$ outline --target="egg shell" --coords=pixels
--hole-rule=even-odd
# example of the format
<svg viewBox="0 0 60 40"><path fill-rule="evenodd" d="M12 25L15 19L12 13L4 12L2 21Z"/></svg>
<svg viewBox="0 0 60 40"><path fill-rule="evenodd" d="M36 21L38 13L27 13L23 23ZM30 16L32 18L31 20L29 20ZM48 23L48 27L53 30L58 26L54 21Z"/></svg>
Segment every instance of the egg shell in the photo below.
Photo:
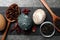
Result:
<svg viewBox="0 0 60 40"><path fill-rule="evenodd" d="M23 30L27 30L31 28L32 24L32 19L28 16L23 13L20 15L19 15L18 19L18 23L19 27Z"/></svg>
<svg viewBox="0 0 60 40"><path fill-rule="evenodd" d="M33 19L34 23L38 25L42 23L45 19L46 17L45 11L42 9L37 9L33 14Z"/></svg>
<svg viewBox="0 0 60 40"><path fill-rule="evenodd" d="M0 15L0 31L4 30L4 29L6 25L6 21L3 15L1 13Z"/></svg>

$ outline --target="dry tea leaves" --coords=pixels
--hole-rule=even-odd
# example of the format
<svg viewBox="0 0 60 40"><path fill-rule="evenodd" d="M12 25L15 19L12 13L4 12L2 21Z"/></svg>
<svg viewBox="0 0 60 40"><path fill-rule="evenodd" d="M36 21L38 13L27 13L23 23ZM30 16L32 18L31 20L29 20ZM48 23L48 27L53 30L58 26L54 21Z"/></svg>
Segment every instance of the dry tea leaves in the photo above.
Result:
<svg viewBox="0 0 60 40"><path fill-rule="evenodd" d="M19 14L20 14L20 10L17 4L13 4L10 6L9 7L6 12L6 15L8 19L12 20L16 20Z"/></svg>

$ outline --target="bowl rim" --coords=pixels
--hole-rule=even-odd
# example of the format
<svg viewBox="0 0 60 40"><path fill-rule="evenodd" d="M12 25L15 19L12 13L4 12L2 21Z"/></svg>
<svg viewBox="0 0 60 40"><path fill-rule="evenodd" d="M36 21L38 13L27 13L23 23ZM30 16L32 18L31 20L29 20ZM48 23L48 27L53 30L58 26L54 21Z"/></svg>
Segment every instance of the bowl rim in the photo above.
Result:
<svg viewBox="0 0 60 40"><path fill-rule="evenodd" d="M43 22L40 27L40 32L43 37L50 37L54 35L55 33L55 27L53 26L55 26L52 22L46 21L47 22ZM41 30L41 27L45 24L47 23L51 24L54 28L54 29L51 35L44 35Z"/></svg>

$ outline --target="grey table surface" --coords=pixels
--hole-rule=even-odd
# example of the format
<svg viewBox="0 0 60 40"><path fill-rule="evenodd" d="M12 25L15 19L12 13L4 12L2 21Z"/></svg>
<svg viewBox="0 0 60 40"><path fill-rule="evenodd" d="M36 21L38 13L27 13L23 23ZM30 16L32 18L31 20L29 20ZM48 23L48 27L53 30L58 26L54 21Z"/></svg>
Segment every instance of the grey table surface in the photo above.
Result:
<svg viewBox="0 0 60 40"><path fill-rule="evenodd" d="M19 5L21 7L44 7L39 0L0 0L0 7L7 7L13 3L15 3ZM60 36L54 36L50 38L45 38L41 36L35 35L34 36L30 35L8 35L7 40L60 40ZM46 0L50 6L51 7L56 8L60 8L60 0ZM1 39L2 35L0 35L0 39Z"/></svg>
<svg viewBox="0 0 60 40"><path fill-rule="evenodd" d="M15 3L19 5L21 7L43 7L43 6L40 1L41 0L0 0L0 8L2 6L6 6L7 7L12 4ZM51 7L60 7L60 0L46 0Z"/></svg>

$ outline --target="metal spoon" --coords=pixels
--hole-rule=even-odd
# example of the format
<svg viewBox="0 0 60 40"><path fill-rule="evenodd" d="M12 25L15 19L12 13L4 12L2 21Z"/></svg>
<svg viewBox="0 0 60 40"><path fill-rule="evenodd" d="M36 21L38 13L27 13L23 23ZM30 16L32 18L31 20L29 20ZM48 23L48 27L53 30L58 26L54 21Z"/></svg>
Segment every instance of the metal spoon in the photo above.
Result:
<svg viewBox="0 0 60 40"><path fill-rule="evenodd" d="M50 13L53 19L53 21L54 25L56 21L57 23L57 20L60 20L60 17L56 16L55 13L54 13L46 2L45 0L41 0L41 2L47 9ZM60 32L60 30L55 24L55 28L58 29L56 30Z"/></svg>

